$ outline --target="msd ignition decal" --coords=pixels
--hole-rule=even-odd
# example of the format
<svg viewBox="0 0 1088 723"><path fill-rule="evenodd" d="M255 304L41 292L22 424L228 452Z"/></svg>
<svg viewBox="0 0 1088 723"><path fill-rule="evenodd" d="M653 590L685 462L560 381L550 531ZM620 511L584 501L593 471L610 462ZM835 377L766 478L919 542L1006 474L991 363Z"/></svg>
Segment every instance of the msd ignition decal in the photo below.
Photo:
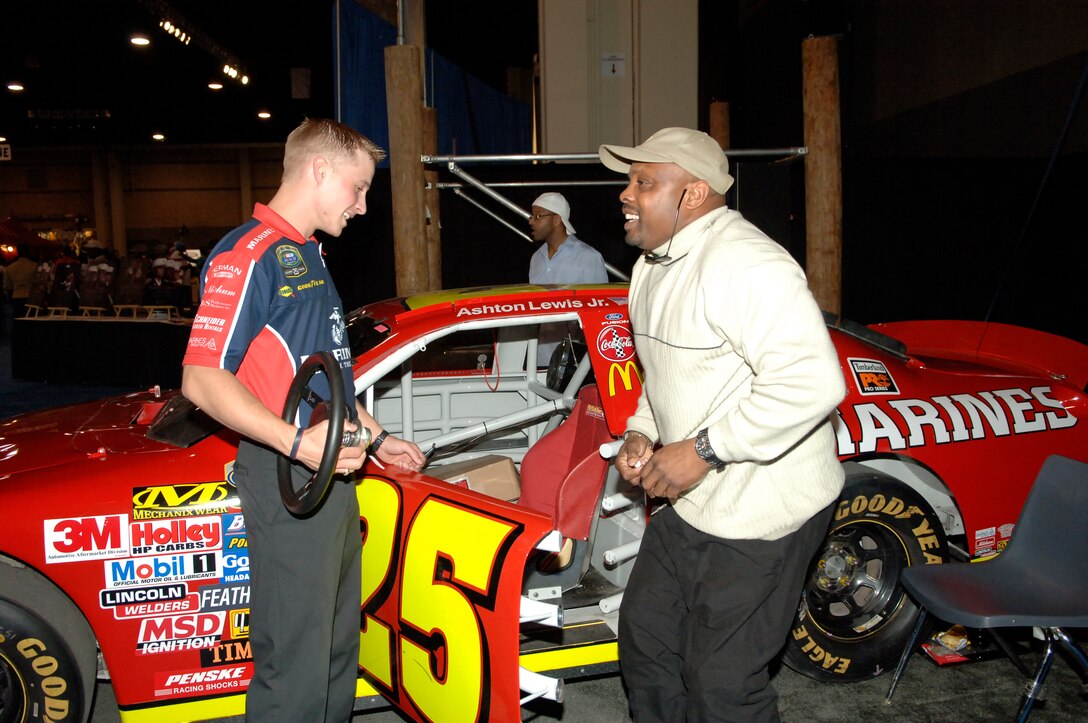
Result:
<svg viewBox="0 0 1088 723"><path fill-rule="evenodd" d="M219 644L225 621L225 613L214 612L150 618L142 619L137 645L137 652L148 654L207 648Z"/></svg>
<svg viewBox="0 0 1088 723"><path fill-rule="evenodd" d="M297 278L305 275L308 271L307 267L299 251L294 245L286 244L276 247L274 252L278 262L287 278Z"/></svg>
<svg viewBox="0 0 1088 723"><path fill-rule="evenodd" d="M130 524L130 532L132 555L141 555L200 550L212 550L221 549L223 540L221 517L216 516L170 519L136 522Z"/></svg>
<svg viewBox="0 0 1088 723"><path fill-rule="evenodd" d="M1015 388L940 396L923 399L895 399L851 405L840 408L833 420L837 437L839 455L844 456L877 451L878 447L882 449L899 450L931 444L944 444L1069 428L1078 424L1077 418L1052 396L1051 386L1040 386L1029 389Z"/></svg>
<svg viewBox="0 0 1088 723"><path fill-rule="evenodd" d="M133 489L133 520L190 517L222 514L238 510L240 505L236 491L231 488L226 481L139 487Z"/></svg>
<svg viewBox="0 0 1088 723"><path fill-rule="evenodd" d="M45 558L47 563L77 562L86 560L125 557L129 554L129 533L127 517L120 515L52 519L44 521L44 536Z"/></svg>
<svg viewBox="0 0 1088 723"><path fill-rule="evenodd" d="M883 394L892 395L900 393L894 380L884 364L877 360L853 358L847 358L848 363L853 374L853 378L861 395L874 395Z"/></svg>

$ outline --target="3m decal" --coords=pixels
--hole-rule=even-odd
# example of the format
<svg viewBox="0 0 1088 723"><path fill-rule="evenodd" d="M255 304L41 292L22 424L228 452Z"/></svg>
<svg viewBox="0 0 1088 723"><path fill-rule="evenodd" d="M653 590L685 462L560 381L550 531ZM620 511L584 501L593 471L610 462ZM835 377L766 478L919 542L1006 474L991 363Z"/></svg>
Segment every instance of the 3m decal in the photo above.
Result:
<svg viewBox="0 0 1088 723"><path fill-rule="evenodd" d="M882 449L898 450L930 444L943 444L1069 428L1078 424L1077 418L1052 396L1051 386L1040 386L1027 390L1016 388L939 396L928 399L893 399L852 405L839 409L833 419L840 457Z"/></svg>
<svg viewBox="0 0 1088 723"><path fill-rule="evenodd" d="M880 394L888 395L900 393L891 374L883 363L877 360L854 358L848 358L848 363L853 373L854 380L860 393L864 395L873 395Z"/></svg>
<svg viewBox="0 0 1088 723"><path fill-rule="evenodd" d="M127 517L122 515L51 519L44 521L44 537L45 557L47 564L122 557L129 555L129 534Z"/></svg>
<svg viewBox="0 0 1088 723"><path fill-rule="evenodd" d="M199 483L138 487L133 489L133 520L179 517L191 517L223 513L240 508L236 491L230 489L225 481Z"/></svg>

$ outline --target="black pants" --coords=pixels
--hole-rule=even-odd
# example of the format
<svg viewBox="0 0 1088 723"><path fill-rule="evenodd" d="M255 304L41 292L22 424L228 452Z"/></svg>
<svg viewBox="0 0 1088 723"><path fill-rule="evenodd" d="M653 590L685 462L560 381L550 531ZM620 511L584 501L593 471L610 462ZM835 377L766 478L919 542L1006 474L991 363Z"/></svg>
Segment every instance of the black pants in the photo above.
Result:
<svg viewBox="0 0 1088 723"><path fill-rule="evenodd" d="M701 532L685 523L670 506L655 514L648 526L623 598L619 624L620 665L634 718L637 722L778 721L777 694L769 680L768 665L783 647L798 603L805 574L830 521L830 506L793 533L776 541L724 539Z"/></svg>
<svg viewBox="0 0 1088 723"><path fill-rule="evenodd" d="M254 674L247 693L246 716L251 723L316 721L344 723L352 717L357 677L361 594L361 533L355 484L335 477L322 504L310 515L302 519L291 514L281 501L276 474L277 455L267 449L245 442L241 443L233 475L241 498L248 542L251 596L250 640L254 659ZM310 473L298 464L295 471L308 478Z"/></svg>

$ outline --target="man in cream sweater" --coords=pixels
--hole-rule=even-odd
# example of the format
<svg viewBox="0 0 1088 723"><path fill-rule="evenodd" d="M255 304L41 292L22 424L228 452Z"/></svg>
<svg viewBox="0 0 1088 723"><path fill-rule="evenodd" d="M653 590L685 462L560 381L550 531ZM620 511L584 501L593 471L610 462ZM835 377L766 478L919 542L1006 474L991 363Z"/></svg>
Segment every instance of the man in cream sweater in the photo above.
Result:
<svg viewBox="0 0 1088 723"><path fill-rule="evenodd" d="M829 525L832 504L844 484L829 416L845 393L843 376L821 314L800 267L787 252L725 203L724 195L733 182L722 148L704 132L666 127L635 148L601 145L600 158L607 167L628 175L630 181L620 196L627 242L645 252L634 264L630 289L630 318L646 382L635 413L629 418L616 466L625 479L668 503L651 519L624 597L619 629L620 663L636 721L778 721L777 695L769 681L768 665L784 645L808 565Z"/></svg>

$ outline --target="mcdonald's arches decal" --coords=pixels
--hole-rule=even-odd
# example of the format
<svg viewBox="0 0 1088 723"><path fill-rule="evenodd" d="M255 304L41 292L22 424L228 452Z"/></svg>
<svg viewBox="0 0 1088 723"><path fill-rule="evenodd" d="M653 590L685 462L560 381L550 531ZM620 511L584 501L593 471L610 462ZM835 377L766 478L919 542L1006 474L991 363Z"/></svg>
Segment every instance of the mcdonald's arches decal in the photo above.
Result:
<svg viewBox="0 0 1088 723"><path fill-rule="evenodd" d="M625 307L606 309L587 308L579 312L585 336L588 342L593 369L601 391L602 401L609 430L617 436L622 434L628 417L633 413L642 390L642 370L638 363L629 320Z"/></svg>

